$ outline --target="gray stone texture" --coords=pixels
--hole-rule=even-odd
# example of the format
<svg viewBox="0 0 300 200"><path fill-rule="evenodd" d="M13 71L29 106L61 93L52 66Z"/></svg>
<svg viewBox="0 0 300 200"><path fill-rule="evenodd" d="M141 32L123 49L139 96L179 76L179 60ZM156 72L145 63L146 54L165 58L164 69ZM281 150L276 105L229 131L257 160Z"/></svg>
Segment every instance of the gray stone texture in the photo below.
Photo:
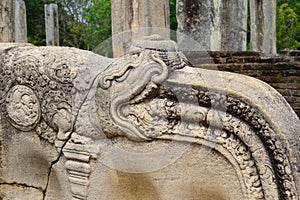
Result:
<svg viewBox="0 0 300 200"><path fill-rule="evenodd" d="M112 33L113 51L114 57L118 57L126 54L129 50L132 43L143 38L143 37L152 35L153 34L158 34L167 39L170 37L170 32L169 28L170 24L169 19L169 1L151 0L112 0Z"/></svg>
<svg viewBox="0 0 300 200"><path fill-rule="evenodd" d="M222 27L222 32L221 51L246 51L247 47L247 24L248 16L247 18L248 10L248 1L246 0L223 0L222 15L221 19Z"/></svg>
<svg viewBox="0 0 300 200"><path fill-rule="evenodd" d="M246 40L247 18L247 1L230 0L226 1L214 0L177 0L177 11L178 31L177 36L179 45L182 50L186 51L190 50L195 51L207 50L218 51L241 51L246 50L246 46L247 38Z"/></svg>
<svg viewBox="0 0 300 200"><path fill-rule="evenodd" d="M23 0L3 0L2 2L1 0L0 11L0 42L18 42L22 43L27 42L27 34L26 13L26 9L25 4Z"/></svg>
<svg viewBox="0 0 300 200"><path fill-rule="evenodd" d="M178 31L177 35L179 46L182 50L189 50L192 46L192 50L221 50L221 2L217 1L205 0L204 1L198 0L178 0L176 5L178 26Z"/></svg>
<svg viewBox="0 0 300 200"><path fill-rule="evenodd" d="M251 50L261 52L267 54L276 54L276 6L277 0L249 0L250 4L251 28Z"/></svg>
<svg viewBox="0 0 300 200"><path fill-rule="evenodd" d="M45 7L45 19L46 37L46 45L49 46L59 46L59 31L58 12L58 8L57 4L46 4Z"/></svg>
<svg viewBox="0 0 300 200"><path fill-rule="evenodd" d="M27 42L27 30L26 13L26 9L25 2L22 0L15 0L15 14L14 21L15 27L15 42Z"/></svg>

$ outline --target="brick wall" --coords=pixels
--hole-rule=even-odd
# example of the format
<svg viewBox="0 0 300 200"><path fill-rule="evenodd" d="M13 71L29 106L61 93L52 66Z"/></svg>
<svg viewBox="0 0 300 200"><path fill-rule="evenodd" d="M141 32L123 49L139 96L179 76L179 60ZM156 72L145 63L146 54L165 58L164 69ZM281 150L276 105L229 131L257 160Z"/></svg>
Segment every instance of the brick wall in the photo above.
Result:
<svg viewBox="0 0 300 200"><path fill-rule="evenodd" d="M184 52L184 53L191 63L196 67L198 67L216 70L234 72L254 77L267 83L273 87L283 95L295 111L299 118L300 116L300 51L294 50L285 50L275 56L268 56L255 52Z"/></svg>

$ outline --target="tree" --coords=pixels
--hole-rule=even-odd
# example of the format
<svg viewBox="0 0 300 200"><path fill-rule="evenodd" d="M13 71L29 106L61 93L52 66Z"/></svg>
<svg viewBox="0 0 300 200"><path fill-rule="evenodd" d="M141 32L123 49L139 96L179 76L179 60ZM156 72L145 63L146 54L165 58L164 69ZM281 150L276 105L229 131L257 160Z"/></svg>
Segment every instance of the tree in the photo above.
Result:
<svg viewBox="0 0 300 200"><path fill-rule="evenodd" d="M85 32L84 37L85 41L89 46L92 49L96 47L104 41L111 37L112 33L111 28L111 1L109 0L91 0L89 6L83 10L87 14L82 17L85 19L86 23Z"/></svg>
<svg viewBox="0 0 300 200"><path fill-rule="evenodd" d="M83 49L88 49L88 46L85 40L86 29L87 25L86 21L84 18L87 13L85 12L85 8L89 6L90 4L90 0L58 0L56 1L59 7L59 13L60 35L60 44L63 46L69 46L78 48Z"/></svg>
<svg viewBox="0 0 300 200"><path fill-rule="evenodd" d="M38 46L45 45L46 45L45 25L44 10L44 4L49 3L52 1L40 0L25 0L26 10L27 30L28 42Z"/></svg>
<svg viewBox="0 0 300 200"><path fill-rule="evenodd" d="M60 39L60 46L70 46L79 48L83 49L87 49L88 47L85 41L84 37L86 30L86 23L83 17L85 14L84 9L89 5L89 0L25 0L26 7L27 11L27 20L28 38L28 42L38 46L46 45L45 25L44 4L57 3L59 10Z"/></svg>
<svg viewBox="0 0 300 200"><path fill-rule="evenodd" d="M285 48L296 48L300 49L300 2L295 0L280 0L278 1L277 10L277 19L276 23L277 29L277 47L278 51L279 51Z"/></svg>

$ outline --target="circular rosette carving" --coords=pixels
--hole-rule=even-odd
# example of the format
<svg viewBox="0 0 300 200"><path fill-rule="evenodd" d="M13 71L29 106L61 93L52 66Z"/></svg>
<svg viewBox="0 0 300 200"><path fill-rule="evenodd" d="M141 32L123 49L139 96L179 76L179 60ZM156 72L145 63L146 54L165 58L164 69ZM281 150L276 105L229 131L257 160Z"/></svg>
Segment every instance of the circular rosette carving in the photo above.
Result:
<svg viewBox="0 0 300 200"><path fill-rule="evenodd" d="M25 131L33 130L32 129L36 126L40 119L41 115L40 107L40 103L38 98L34 91L30 88L26 86L22 85L18 85L13 87L12 87L9 91L7 95L6 102L6 107L8 115L8 117L12 125L18 129Z"/></svg>

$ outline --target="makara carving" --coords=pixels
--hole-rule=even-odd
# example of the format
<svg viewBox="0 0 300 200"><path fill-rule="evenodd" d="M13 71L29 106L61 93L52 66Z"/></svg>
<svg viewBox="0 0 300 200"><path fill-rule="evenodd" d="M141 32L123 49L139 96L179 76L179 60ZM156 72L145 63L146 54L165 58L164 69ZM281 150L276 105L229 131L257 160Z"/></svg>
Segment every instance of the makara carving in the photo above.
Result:
<svg viewBox="0 0 300 200"><path fill-rule="evenodd" d="M20 49L12 49L7 51L1 62L1 90L0 97L2 114L9 124L21 131L35 131L41 138L56 146L58 151L62 153L67 159L65 167L69 175L71 190L74 199L86 199L88 194L89 180L91 172L90 159L96 159L100 149L96 141L104 137L112 138L124 136L135 142L157 140L171 140L186 141L209 146L218 151L232 163L238 175L244 197L248 199L298 199L296 170L284 139L277 131L277 127L268 121L260 110L245 99L237 94L206 88L195 81L190 84L180 80L173 82L179 74L186 73L193 68L180 52L174 52L158 49L141 49L113 61L90 81L90 86L83 90L78 90L75 85L77 72L73 62L69 63L67 59L46 49L37 50L31 46ZM74 98L77 93L83 93L80 106L75 107ZM186 77L192 79L192 75Z"/></svg>

